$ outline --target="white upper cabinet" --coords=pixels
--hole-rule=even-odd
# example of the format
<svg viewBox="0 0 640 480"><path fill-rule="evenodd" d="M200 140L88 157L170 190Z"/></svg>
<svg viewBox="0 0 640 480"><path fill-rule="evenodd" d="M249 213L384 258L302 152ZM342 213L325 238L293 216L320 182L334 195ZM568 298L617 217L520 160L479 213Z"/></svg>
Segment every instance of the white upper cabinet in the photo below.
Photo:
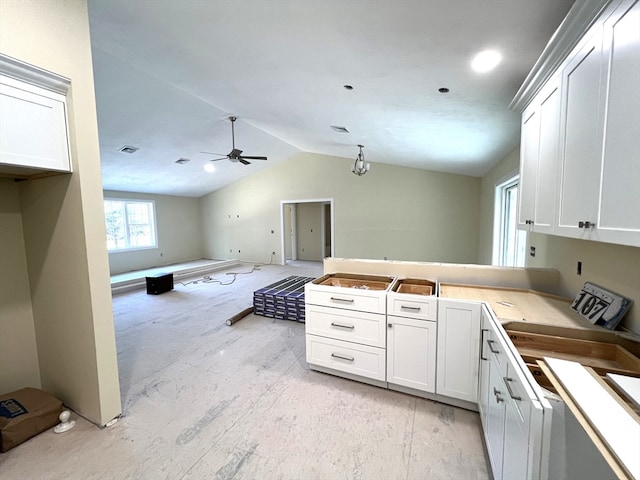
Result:
<svg viewBox="0 0 640 480"><path fill-rule="evenodd" d="M544 233L553 233L555 221L556 195L559 161L559 139L560 121L561 77L557 76L549 82L533 101L523 114L521 149L518 224L519 228Z"/></svg>
<svg viewBox="0 0 640 480"><path fill-rule="evenodd" d="M608 71L603 88L606 105L606 114L604 121L603 157L599 213L597 229L597 239L601 241L640 246L640 1L624 3L604 25L603 58Z"/></svg>
<svg viewBox="0 0 640 480"><path fill-rule="evenodd" d="M568 31L559 30L538 63L548 70L533 70L512 104L521 109L524 103L521 148L521 191L519 209L519 227L538 232L640 247L640 0L597 1L576 6L575 17L566 22ZM578 29L576 25L593 25L585 30ZM554 42L564 42L570 44L565 51L562 44ZM580 40L571 44L572 35Z"/></svg>
<svg viewBox="0 0 640 480"><path fill-rule="evenodd" d="M604 112L600 95L600 89L602 58L602 31L598 28L569 60L562 72L564 90L563 95L563 108L564 146L561 181L559 191L559 204L557 233L572 237L587 238L597 222L600 168L602 152L602 117Z"/></svg>
<svg viewBox="0 0 640 480"><path fill-rule="evenodd" d="M66 91L69 85L68 80L51 73L4 56L0 56L0 173L26 176L42 172L71 172L71 166L67 122Z"/></svg>

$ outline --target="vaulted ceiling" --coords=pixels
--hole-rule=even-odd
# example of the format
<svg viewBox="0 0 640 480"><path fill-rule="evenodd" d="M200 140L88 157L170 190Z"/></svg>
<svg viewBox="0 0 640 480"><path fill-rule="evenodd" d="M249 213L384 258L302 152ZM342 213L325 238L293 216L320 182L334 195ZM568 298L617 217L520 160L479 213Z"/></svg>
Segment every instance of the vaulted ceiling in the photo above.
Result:
<svg viewBox="0 0 640 480"><path fill-rule="evenodd" d="M368 162L383 163L480 177L519 143L520 113L508 109L509 103L574 0L192 0L89 0L89 7L104 189L190 196L200 196L305 151L354 159L361 143ZM235 125L235 145L247 155L266 155L270 159L246 165L226 160L214 162L204 151L226 155L232 149L230 115L239 117ZM495 70L479 75L469 67L473 55L487 48L499 50L504 58ZM133 155L118 151L124 144L140 148ZM331 126L345 126L349 133L336 132ZM204 165L213 164L215 171L205 172ZM174 163L181 158L190 160L185 163Z"/></svg>

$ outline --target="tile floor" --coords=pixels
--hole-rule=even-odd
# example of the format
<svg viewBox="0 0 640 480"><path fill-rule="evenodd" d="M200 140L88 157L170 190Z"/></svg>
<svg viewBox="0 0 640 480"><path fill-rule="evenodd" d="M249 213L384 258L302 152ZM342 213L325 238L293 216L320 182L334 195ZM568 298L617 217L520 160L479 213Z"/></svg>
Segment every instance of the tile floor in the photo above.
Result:
<svg viewBox="0 0 640 480"><path fill-rule="evenodd" d="M489 479L478 414L468 411L309 370L305 361L304 324L251 315L229 327L224 320L251 305L253 291L290 275L319 276L323 272L321 264L298 262L285 266L270 265L245 275L214 274L213 278L232 285L214 283L176 284L174 291L153 297L140 290L113 297L123 409L123 417L112 427L101 429L73 414L79 425L61 436L48 431L0 456L0 476L1 480L144 479L301 479L382 479ZM231 269L235 272L250 272L251 265Z"/></svg>

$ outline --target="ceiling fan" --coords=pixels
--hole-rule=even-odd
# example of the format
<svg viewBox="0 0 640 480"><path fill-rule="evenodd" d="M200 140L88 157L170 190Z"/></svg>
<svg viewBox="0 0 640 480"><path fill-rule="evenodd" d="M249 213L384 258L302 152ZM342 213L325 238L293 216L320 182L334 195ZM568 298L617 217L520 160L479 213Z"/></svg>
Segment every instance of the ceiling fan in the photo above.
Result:
<svg viewBox="0 0 640 480"><path fill-rule="evenodd" d="M235 139L234 124L237 119L238 118L234 116L230 116L229 119L231 121L232 137L232 149L230 153L226 155L209 152L200 152L200 153L212 155L223 155L219 158L210 159L213 161L217 161L221 160L228 159L233 162L239 162L245 165L252 163L247 160L267 160L267 156L243 156L241 150L235 148Z"/></svg>

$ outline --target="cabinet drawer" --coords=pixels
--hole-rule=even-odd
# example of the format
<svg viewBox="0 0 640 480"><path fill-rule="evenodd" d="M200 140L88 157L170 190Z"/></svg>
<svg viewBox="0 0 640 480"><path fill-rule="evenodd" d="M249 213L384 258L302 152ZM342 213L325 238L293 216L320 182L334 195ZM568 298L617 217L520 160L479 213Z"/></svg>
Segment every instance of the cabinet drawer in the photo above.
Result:
<svg viewBox="0 0 640 480"><path fill-rule="evenodd" d="M306 333L331 338L384 348L386 344L386 334L385 315L344 310L336 308L323 307L312 305L307 305L305 315L305 327Z"/></svg>
<svg viewBox="0 0 640 480"><path fill-rule="evenodd" d="M406 295L390 293L387 297L387 314L397 316L434 321L437 319L437 297L421 297L417 295Z"/></svg>
<svg viewBox="0 0 640 480"><path fill-rule="evenodd" d="M505 394L509 401L513 402L516 412L516 420L520 425L522 432L525 437L529 435L532 405L532 398L536 398L533 392L527 384L522 372L517 365L509 362L507 366L507 373L503 378L506 389Z"/></svg>
<svg viewBox="0 0 640 480"><path fill-rule="evenodd" d="M306 334L306 359L308 363L348 373L381 381L385 381L386 369L385 349L356 344L339 340L332 339Z"/></svg>
<svg viewBox="0 0 640 480"><path fill-rule="evenodd" d="M327 291L321 290L322 286L313 286L307 284L305 292L305 303L315 305L333 307L350 310L385 314L386 308L386 292L382 291L373 291L339 288Z"/></svg>
<svg viewBox="0 0 640 480"><path fill-rule="evenodd" d="M483 357L495 364L498 372L501 377L505 377L507 374L507 364L508 366L507 352L509 348L502 336L497 330L497 328L492 322L488 322L489 328L483 329L482 333L483 345L482 347Z"/></svg>

